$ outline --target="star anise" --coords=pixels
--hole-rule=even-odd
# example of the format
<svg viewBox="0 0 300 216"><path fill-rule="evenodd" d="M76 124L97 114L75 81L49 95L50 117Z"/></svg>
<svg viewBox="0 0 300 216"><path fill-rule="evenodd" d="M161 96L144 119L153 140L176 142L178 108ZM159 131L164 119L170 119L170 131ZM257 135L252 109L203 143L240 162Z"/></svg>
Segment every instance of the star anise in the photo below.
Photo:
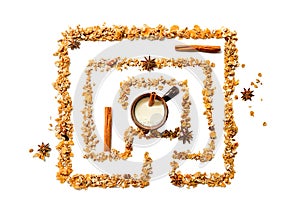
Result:
<svg viewBox="0 0 300 216"><path fill-rule="evenodd" d="M48 142L48 144L44 144L42 141L42 144L37 146L39 147L38 151L43 154L47 154L46 153L51 151L51 149Z"/></svg>
<svg viewBox="0 0 300 216"><path fill-rule="evenodd" d="M249 87L247 91L244 87L244 91L242 92L240 93L242 93L242 97L241 98L245 101L250 100L251 102L253 95L254 97L253 92L255 91L251 91Z"/></svg>
<svg viewBox="0 0 300 216"><path fill-rule="evenodd" d="M81 43L80 42L76 40L71 40L73 41L69 41L69 43L68 47L72 49L70 50L78 49L79 48Z"/></svg>
<svg viewBox="0 0 300 216"><path fill-rule="evenodd" d="M192 133L194 131L189 131L189 130L185 128L183 129L182 127L181 132L181 133L178 139L184 142L183 143L184 145L187 141L189 144L193 138Z"/></svg>
<svg viewBox="0 0 300 216"><path fill-rule="evenodd" d="M33 157L38 157L40 159L45 160L45 157L49 157L50 155L51 148L50 147L48 142L48 144L44 144L43 141L41 145L38 145L39 149L37 151L39 152L35 153Z"/></svg>
<svg viewBox="0 0 300 216"><path fill-rule="evenodd" d="M147 59L147 57L143 57L146 59L141 61L143 70L151 71L152 70L157 66L155 61L155 57L154 59L151 59L150 55Z"/></svg>

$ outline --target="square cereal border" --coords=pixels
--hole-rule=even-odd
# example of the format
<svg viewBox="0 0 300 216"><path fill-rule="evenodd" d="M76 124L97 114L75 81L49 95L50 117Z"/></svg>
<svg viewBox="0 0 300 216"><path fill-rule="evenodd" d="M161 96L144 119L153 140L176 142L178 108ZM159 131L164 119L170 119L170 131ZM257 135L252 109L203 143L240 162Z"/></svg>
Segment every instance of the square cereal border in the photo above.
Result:
<svg viewBox="0 0 300 216"><path fill-rule="evenodd" d="M124 59L119 58L111 59L90 60L85 72L87 76L83 94L85 103L85 108L81 111L84 115L84 121L82 125L85 129L85 133L83 133L86 146L84 158L89 158L101 162L108 160L125 160L131 156L132 146L132 140L124 137L125 147L125 152L122 153L114 148L107 154L103 152L98 153L94 152L95 148L99 141L96 137L95 130L95 126L91 118L93 114L92 108L93 98L93 86L91 82L91 74L93 70L97 70L101 73L110 72L111 69L126 70L130 67L140 67L140 70L143 70L143 61L133 58L122 58ZM191 154L187 152L177 152L173 155L174 159L182 159L182 155L187 159L199 160L202 162L206 162L212 160L214 156L213 152L215 148L214 139L216 138L216 134L212 117L212 98L214 94L214 89L212 86L213 83L211 74L212 70L208 62L203 60L199 60L194 58L180 58L176 59L160 58L155 58L155 68L160 69L167 67L183 68L188 67L200 67L205 75L204 88L202 91L206 117L208 121L208 128L210 131L210 136L209 147L203 148L203 153ZM187 80L182 81L172 80L164 80L169 86L177 85L181 87L181 90L184 94L182 104L186 101L185 105L182 108L182 118L180 122L180 130L178 131L179 127L173 131L168 129L168 134L173 137L158 135L159 132L155 131L148 136L145 135L142 130L135 131L134 134L147 139L152 138L176 138L179 136L178 140L183 140L185 136L189 136L190 132L190 124L189 109L190 105ZM126 87L130 89L132 86L130 85L131 81L121 81L120 100L125 95L127 99ZM128 105L127 100L121 101L122 107L126 109ZM143 83L149 86L153 80L149 79ZM156 88L163 84L157 79ZM186 138L187 142L190 142L190 138ZM127 129L124 134L127 134ZM135 86L137 88L141 87Z"/></svg>
<svg viewBox="0 0 300 216"><path fill-rule="evenodd" d="M180 39L224 39L224 76L225 80L223 85L225 105L224 111L225 115L224 124L225 150L223 154L225 172L221 174L212 172L209 176L205 173L198 172L193 175L188 174L184 175L176 171L177 167L177 163L172 163L173 170L170 173L171 183L176 186L196 186L199 184L206 184L209 186L218 186L225 187L234 177L234 160L238 144L234 138L238 129L235 123L233 113L233 104L232 95L238 82L235 79L235 69L239 67L238 58L238 51L236 47L237 36L235 32L225 28L214 30L202 29L196 24L193 29L185 28L181 29L176 25L171 26L170 29L160 25L154 28L144 25L141 29L134 26L130 28L126 26L116 26L108 27L104 25L84 28L78 26L74 29L70 28L66 31L62 33L63 38L58 41L59 45L58 51L53 54L60 59L54 63L58 68L58 78L52 85L58 92L57 100L59 104L58 111L58 116L56 119L57 124L55 128L56 132L56 136L60 141L56 148L59 151L57 179L62 183L67 181L73 186L70 181L75 175L71 176L73 171L71 158L73 155L72 151L73 139L73 123L71 122L72 100L68 91L71 83L68 77L71 74L69 70L70 64L70 58L68 54L68 49L79 49L81 41L120 41L124 39L135 40L139 39L158 40L179 38ZM76 174L82 178L92 176L90 175Z"/></svg>

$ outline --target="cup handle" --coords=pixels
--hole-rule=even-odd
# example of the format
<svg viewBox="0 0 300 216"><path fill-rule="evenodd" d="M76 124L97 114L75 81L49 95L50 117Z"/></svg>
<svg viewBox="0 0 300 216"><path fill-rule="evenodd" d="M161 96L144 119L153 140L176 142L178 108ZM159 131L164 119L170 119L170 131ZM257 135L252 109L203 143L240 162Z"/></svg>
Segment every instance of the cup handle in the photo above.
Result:
<svg viewBox="0 0 300 216"><path fill-rule="evenodd" d="M163 98L165 102L166 102L175 97L179 92L179 88L178 88L175 86L174 86L169 90L168 90L162 98Z"/></svg>

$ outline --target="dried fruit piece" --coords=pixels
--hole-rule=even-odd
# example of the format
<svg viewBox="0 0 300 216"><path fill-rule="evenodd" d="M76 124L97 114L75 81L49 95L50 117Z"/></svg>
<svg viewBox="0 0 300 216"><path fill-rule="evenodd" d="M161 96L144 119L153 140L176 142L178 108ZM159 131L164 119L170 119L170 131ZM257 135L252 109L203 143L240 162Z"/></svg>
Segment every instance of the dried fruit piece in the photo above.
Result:
<svg viewBox="0 0 300 216"><path fill-rule="evenodd" d="M76 40L71 40L73 41L69 41L69 43L68 47L72 49L71 50L77 49L80 48L80 44L82 44L80 42Z"/></svg>
<svg viewBox="0 0 300 216"><path fill-rule="evenodd" d="M174 132L171 130L166 130L164 131L159 135L163 138L170 138L171 141L173 138L177 138L179 136L180 132L180 128L178 127L176 127Z"/></svg>

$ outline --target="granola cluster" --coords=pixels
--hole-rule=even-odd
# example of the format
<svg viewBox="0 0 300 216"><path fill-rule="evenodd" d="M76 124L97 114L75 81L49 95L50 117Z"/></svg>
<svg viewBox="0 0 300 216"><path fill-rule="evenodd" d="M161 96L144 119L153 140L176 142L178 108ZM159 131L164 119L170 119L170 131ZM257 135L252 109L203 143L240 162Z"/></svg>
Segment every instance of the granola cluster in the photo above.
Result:
<svg viewBox="0 0 300 216"><path fill-rule="evenodd" d="M134 26L130 27L121 25L113 25L112 27L106 26L105 23L101 26L94 26L86 28L82 28L79 24L76 28L70 28L62 33L63 39L59 40L59 42L65 41L67 48L76 49L80 48L80 41L120 41L124 39L133 40L141 39L156 40L171 39L175 38L184 39L206 39L215 38L219 39L224 38L224 29L211 30L207 28L205 29L201 29L200 26L196 25L191 29L187 28L181 28L176 25L171 26L169 29L164 26L160 24L156 27L152 27L145 25L141 28Z"/></svg>
<svg viewBox="0 0 300 216"><path fill-rule="evenodd" d="M172 170L169 175L173 185L181 187L185 185L189 187L201 184L206 184L209 186L226 186L234 176L234 158L236 154L236 149L238 145L234 138L238 129L235 123L233 113L232 95L237 84L235 77L235 69L239 66L237 49L235 44L237 40L236 32L233 32L226 28L216 30L202 29L196 24L192 29L186 28L180 28L176 25L171 26L169 29L161 25L153 28L145 25L141 28L133 26L130 28L126 26L116 26L108 27L105 25L85 28L78 26L75 28L70 28L66 31L62 33L63 38L59 41L58 51L53 54L59 58L55 63L58 68L58 75L57 80L53 83L53 87L57 90L57 94L56 98L59 105L55 128L56 136L60 141L56 147L59 153L57 179L62 183L67 182L73 187L77 189L85 189L89 187L126 187L129 185L140 187L144 187L149 185L149 176L151 172L151 159L147 153L145 155L145 161L142 174L139 179L127 175L122 177L118 175L109 176L105 174L78 174L72 175L73 170L71 157L73 156L72 150L73 142L73 124L71 120L71 113L73 108L71 96L68 91L71 83L69 79L70 72L69 70L70 64L69 49L79 49L81 41L119 41L125 39L133 40L138 39L158 40L175 38L196 39L206 39L213 38L225 40L224 57L225 66L224 71L225 81L224 85L225 113L224 127L225 137L225 150L223 155L225 171L223 174L215 173L208 174L198 172L194 174L181 174L175 161L171 164ZM122 64L120 60L116 67L121 69L126 69L127 64ZM183 62L177 62L177 67L182 67ZM159 62L156 58L156 67L159 68Z"/></svg>
<svg viewBox="0 0 300 216"><path fill-rule="evenodd" d="M85 174L87 175L80 174L76 174L70 177L68 181L70 185L76 189L86 189L89 187L112 188L116 187L123 188L127 188L131 186L136 188L138 187L143 188L149 185L151 177L152 171L152 165L151 167L152 160L147 152L144 155L144 161L141 174L140 175L134 174L135 175L125 174L124 175L118 174L113 175L103 174Z"/></svg>

